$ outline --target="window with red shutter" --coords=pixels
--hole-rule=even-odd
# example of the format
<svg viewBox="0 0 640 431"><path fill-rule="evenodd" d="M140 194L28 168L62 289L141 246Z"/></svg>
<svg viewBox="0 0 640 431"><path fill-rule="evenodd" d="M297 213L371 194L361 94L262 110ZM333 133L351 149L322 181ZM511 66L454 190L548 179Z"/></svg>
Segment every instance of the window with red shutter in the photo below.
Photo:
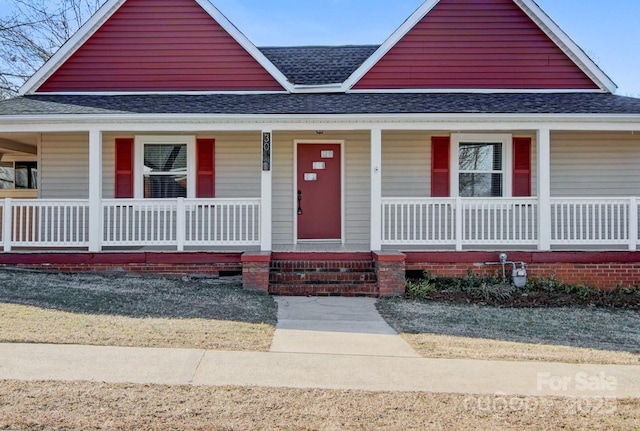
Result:
<svg viewBox="0 0 640 431"><path fill-rule="evenodd" d="M520 197L531 196L531 138L515 137L517 138L513 138L513 189L512 193L514 197Z"/></svg>
<svg viewBox="0 0 640 431"><path fill-rule="evenodd" d="M215 139L197 139L196 144L196 198L215 198Z"/></svg>
<svg viewBox="0 0 640 431"><path fill-rule="evenodd" d="M450 137L432 137L432 159L431 182L431 197L450 197Z"/></svg>
<svg viewBox="0 0 640 431"><path fill-rule="evenodd" d="M115 142L115 198L133 198L134 194L134 140L131 138L117 138Z"/></svg>

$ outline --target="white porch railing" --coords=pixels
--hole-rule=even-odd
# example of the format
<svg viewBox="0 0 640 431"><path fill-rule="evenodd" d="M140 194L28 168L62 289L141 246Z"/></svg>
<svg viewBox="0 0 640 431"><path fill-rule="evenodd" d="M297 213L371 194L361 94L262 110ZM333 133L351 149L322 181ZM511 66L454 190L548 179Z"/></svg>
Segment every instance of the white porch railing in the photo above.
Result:
<svg viewBox="0 0 640 431"><path fill-rule="evenodd" d="M6 250L12 246L21 247L84 247L88 245L88 235L89 209L87 200L68 200L64 201L44 200L16 200L6 199L2 206L2 220L2 242Z"/></svg>
<svg viewBox="0 0 640 431"><path fill-rule="evenodd" d="M101 246L172 246L182 251L185 246L260 246L260 199L187 199L159 200L111 199L102 201L102 214L89 214L89 200L19 200L7 199L0 202L0 244L6 252L16 247L89 247L89 217L102 217Z"/></svg>
<svg viewBox="0 0 640 431"><path fill-rule="evenodd" d="M629 249L635 250L640 242L638 219L638 198L551 198L551 220L547 223L539 223L539 201L535 198L382 198L382 245L455 245L458 250L465 246L500 245L537 245L539 240L539 229L551 229L551 245L560 246L611 246L628 245Z"/></svg>
<svg viewBox="0 0 640 431"><path fill-rule="evenodd" d="M638 208L635 198L621 198L617 199L605 198L551 198L551 243L558 245L575 245L579 244L594 245L623 245L638 241L637 228L637 214ZM631 233L634 230L631 221L634 217L635 212L635 239Z"/></svg>

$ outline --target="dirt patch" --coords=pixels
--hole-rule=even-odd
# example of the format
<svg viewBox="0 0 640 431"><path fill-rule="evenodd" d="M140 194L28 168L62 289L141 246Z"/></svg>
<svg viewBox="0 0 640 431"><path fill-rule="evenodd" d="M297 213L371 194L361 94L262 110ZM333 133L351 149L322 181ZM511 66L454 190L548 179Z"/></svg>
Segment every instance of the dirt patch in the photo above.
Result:
<svg viewBox="0 0 640 431"><path fill-rule="evenodd" d="M176 387L129 385L111 385L94 383L20 382L0 382L0 429L25 430L107 429L204 430L446 430L476 429L481 430L555 430L560 429L631 430L640 428L640 399L615 400L482 396L418 393L382 393L347 391L241 388Z"/></svg>
<svg viewBox="0 0 640 431"><path fill-rule="evenodd" d="M640 312L629 310L592 307L544 308L505 308L474 304L462 304L392 299L379 301L376 307L393 328L403 334L413 347L424 356L484 359L525 360L536 360L583 363L640 364Z"/></svg>

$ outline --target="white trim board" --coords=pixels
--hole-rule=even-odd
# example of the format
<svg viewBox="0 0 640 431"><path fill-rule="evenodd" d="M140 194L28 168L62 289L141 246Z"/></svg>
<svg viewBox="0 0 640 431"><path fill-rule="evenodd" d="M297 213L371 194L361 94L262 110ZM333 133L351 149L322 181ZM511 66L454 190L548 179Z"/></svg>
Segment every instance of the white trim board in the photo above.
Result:
<svg viewBox="0 0 640 431"><path fill-rule="evenodd" d="M127 0L108 0L46 63L20 88L19 95L34 94L36 90L90 38L94 35L105 22L121 7L125 4ZM241 32L208 0L193 0L260 64L287 92L293 92L293 86L286 77L263 53Z"/></svg>
<svg viewBox="0 0 640 431"><path fill-rule="evenodd" d="M513 0L516 5L539 26L542 31L567 55L573 60L576 65L594 81L603 91L615 93L617 86L608 76L572 39L532 0ZM343 83L343 91L350 91L386 54L438 4L441 0L426 0L362 65Z"/></svg>

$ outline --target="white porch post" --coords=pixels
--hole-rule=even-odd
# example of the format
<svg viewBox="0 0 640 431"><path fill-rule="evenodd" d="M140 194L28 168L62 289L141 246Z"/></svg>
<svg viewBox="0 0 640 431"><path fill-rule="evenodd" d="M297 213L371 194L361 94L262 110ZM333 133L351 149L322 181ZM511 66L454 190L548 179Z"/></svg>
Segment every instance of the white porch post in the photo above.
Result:
<svg viewBox="0 0 640 431"><path fill-rule="evenodd" d="M629 251L636 251L638 242L638 201L636 197L631 197L629 207Z"/></svg>
<svg viewBox="0 0 640 431"><path fill-rule="evenodd" d="M262 156L261 173L261 200L260 229L261 251L271 251L272 249L272 157L272 130L263 130L261 136L261 152Z"/></svg>
<svg viewBox="0 0 640 431"><path fill-rule="evenodd" d="M382 227L381 223L382 191L382 130L378 128L371 129L371 201L370 244L371 250L381 250L382 246Z"/></svg>
<svg viewBox="0 0 640 431"><path fill-rule="evenodd" d="M13 211L12 206L12 199L7 197L4 201L4 204L2 216L2 240L4 245L3 248L5 252L10 252L12 248L11 244L12 236L12 215Z"/></svg>
<svg viewBox="0 0 640 431"><path fill-rule="evenodd" d="M537 157L538 173L537 178L538 200L538 249L542 251L547 251L551 250L551 192L550 151L550 130L547 128L542 128L537 131Z"/></svg>
<svg viewBox="0 0 640 431"><path fill-rule="evenodd" d="M102 190L102 134L100 130L91 130L89 133L89 252L98 252L102 250L103 230Z"/></svg>

